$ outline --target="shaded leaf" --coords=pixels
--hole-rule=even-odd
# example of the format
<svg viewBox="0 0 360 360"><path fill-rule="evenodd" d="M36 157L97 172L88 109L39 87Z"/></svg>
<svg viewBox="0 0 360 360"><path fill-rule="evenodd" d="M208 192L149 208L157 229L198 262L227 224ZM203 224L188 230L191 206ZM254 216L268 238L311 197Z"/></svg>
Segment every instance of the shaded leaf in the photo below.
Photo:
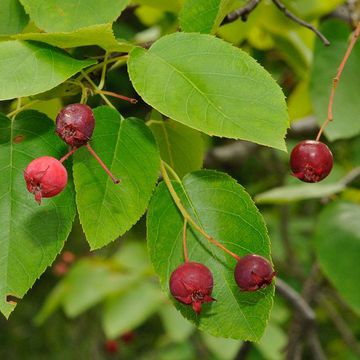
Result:
<svg viewBox="0 0 360 360"><path fill-rule="evenodd" d="M94 109L96 124L94 134L90 143L96 152L113 173L122 180L120 184L115 185L93 157L89 153L85 147L78 150L74 155L74 178L76 190L76 199L80 220L91 249L96 249L106 245L131 228L139 219L145 211L156 183L159 172L159 154L152 133L142 121L134 118L124 120L116 110L105 106Z"/></svg>
<svg viewBox="0 0 360 360"><path fill-rule="evenodd" d="M43 199L41 206L36 203L32 194L27 191L23 175L23 171L30 161L45 154L59 158L67 152L66 146L54 133L54 123L43 114L36 111L24 111L18 115L16 119L12 121L0 114L0 167L1 171L0 184L0 281L0 310L7 318L16 305L6 301L7 294L21 299L45 270L53 261L62 248L71 228L75 214L74 197L71 176L67 186L64 191L54 198Z"/></svg>
<svg viewBox="0 0 360 360"><path fill-rule="evenodd" d="M173 184L187 210L211 236L231 250L241 256L250 253L255 253L270 258L269 240L264 222L250 197L238 183L226 174L210 171L198 171L185 176L183 182L183 189L177 182ZM218 301L203 305L202 313L197 316L189 306L173 301L176 308L180 310L183 316L195 323L200 329L216 336L255 341L259 340L266 326L271 308L274 289L272 285L262 290L255 292L240 292L234 280L233 270L236 262L232 257L208 242L205 238L188 228L187 235L187 242L190 260L203 263L212 271L214 278L214 287L213 296ZM159 277L163 288L170 297L168 284L172 271L183 262L182 235L183 220L170 195L164 183L160 183L149 206L147 222L148 246L152 263Z"/></svg>
<svg viewBox="0 0 360 360"><path fill-rule="evenodd" d="M21 32L28 23L29 19L22 6L18 0L1 0L0 5L0 35L8 35L15 34Z"/></svg>
<svg viewBox="0 0 360 360"><path fill-rule="evenodd" d="M148 51L142 48L135 48L131 51L128 68L131 80L136 90L146 102L162 113L174 120L204 132L208 134L247 140L285 150L284 136L288 125L288 116L284 96L280 88L266 71L249 55L225 42L209 35L190 33L177 33L163 37L154 43Z"/></svg>

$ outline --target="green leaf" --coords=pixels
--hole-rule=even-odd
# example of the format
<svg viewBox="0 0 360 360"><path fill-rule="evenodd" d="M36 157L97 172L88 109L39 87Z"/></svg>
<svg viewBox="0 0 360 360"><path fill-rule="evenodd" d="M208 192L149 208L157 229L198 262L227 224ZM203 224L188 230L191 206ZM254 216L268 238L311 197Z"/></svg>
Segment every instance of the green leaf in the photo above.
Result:
<svg viewBox="0 0 360 360"><path fill-rule="evenodd" d="M0 42L0 77L1 81L0 92L0 100L4 100L33 95L50 90L81 70L86 67L95 63L93 60L84 60L82 61L74 59L64 52L58 49L45 44L21 41L16 40Z"/></svg>
<svg viewBox="0 0 360 360"><path fill-rule="evenodd" d="M242 344L240 341L231 339L216 337L206 333L201 333L201 337L205 344L211 352L215 355L217 359L222 360L231 360L236 359L236 354L238 353L239 349Z"/></svg>
<svg viewBox="0 0 360 360"><path fill-rule="evenodd" d="M12 121L0 114L0 167L1 171L0 184L0 281L0 310L7 318L14 308L16 303L7 302L7 295L11 295L21 299L39 277L53 261L62 248L71 228L75 213L73 188L70 180L65 190L56 197L49 199L44 199L40 207L34 200L33 195L27 191L23 175L23 171L30 161L45 154L59 158L67 152L66 146L54 133L54 123L44 115L35 111L24 111L18 115L16 119Z"/></svg>
<svg viewBox="0 0 360 360"><path fill-rule="evenodd" d="M342 191L345 189L345 185L341 183L326 184L318 183L312 184L304 184L284 186L275 188L260 194L255 197L255 201L258 203L278 204L285 203L294 202L307 199L327 197L333 195Z"/></svg>
<svg viewBox="0 0 360 360"><path fill-rule="evenodd" d="M179 17L180 25L181 29L186 32L215 33L220 24L231 8L231 7L235 2L235 0L186 0Z"/></svg>
<svg viewBox="0 0 360 360"><path fill-rule="evenodd" d="M82 28L78 30L70 32L36 33L26 33L13 36L12 38L22 40L31 40L43 42L61 48L69 48L83 46L97 45L108 51L128 52L135 46L125 41L119 41L115 38L112 27L112 24L101 24L99 25L94 25Z"/></svg>
<svg viewBox="0 0 360 360"><path fill-rule="evenodd" d="M81 28L93 25L111 23L117 19L128 4L130 0L80 0L76 1L70 0L48 0L44 1L34 0L20 0L31 19L41 29L47 32L71 32Z"/></svg>
<svg viewBox="0 0 360 360"><path fill-rule="evenodd" d="M150 131L142 121L134 118L124 120L116 110L105 106L94 109L96 125L91 145L111 171L122 181L116 186L84 146L74 154L74 178L76 190L76 199L80 220L91 249L96 249L106 245L127 231L135 224L145 211L156 183L159 172L159 153L154 139Z"/></svg>
<svg viewBox="0 0 360 360"><path fill-rule="evenodd" d="M176 13L180 11L184 0L170 0L172 1L166 0L133 0L131 1L133 5L139 5L139 4L155 8L160 10L172 12Z"/></svg>
<svg viewBox="0 0 360 360"><path fill-rule="evenodd" d="M315 239L315 247L318 260L323 272L344 299L352 308L356 313L360 315L360 289L357 285L360 277L360 269L359 265L360 261L360 205L340 201L336 201L325 207L320 215L316 226Z"/></svg>
<svg viewBox="0 0 360 360"><path fill-rule="evenodd" d="M287 342L287 337L283 329L279 326L270 322L266 329L262 338L259 343L255 345L256 347L266 360L277 360L283 358L283 351L286 346Z"/></svg>
<svg viewBox="0 0 360 360"><path fill-rule="evenodd" d="M261 216L250 197L236 181L227 175L213 171L198 171L185 176L183 180L183 188L176 181L173 184L185 207L192 216L210 235L229 249L241 256L250 253L255 253L270 258L269 240L264 222ZM187 243L190 260L203 263L212 271L214 278L214 287L213 296L217 301L203 306L202 312L198 317L189 306L173 301L176 308L180 310L183 316L195 323L200 329L216 336L255 341L259 340L266 326L271 308L274 290L272 285L262 290L255 292L240 292L235 282L233 272L236 261L230 256L210 243L195 231L187 230ZM173 270L183 262L182 236L183 218L174 203L164 183L160 183L149 206L147 222L148 246L151 260L156 271L160 278L163 289L170 295L168 285L170 276Z"/></svg>
<svg viewBox="0 0 360 360"><path fill-rule="evenodd" d="M106 304L103 314L103 326L106 336L113 339L127 331L129 331L140 325L144 322L159 309L163 302L163 296L158 286L150 282L143 282L126 293L111 299Z"/></svg>
<svg viewBox="0 0 360 360"><path fill-rule="evenodd" d="M149 126L153 133L160 149L161 159L168 163L177 173L181 177L188 173L202 168L204 152L202 136L199 132L172 120L160 121L152 120Z"/></svg>
<svg viewBox="0 0 360 360"><path fill-rule="evenodd" d="M28 23L29 19L22 6L18 0L1 0L0 5L0 35L8 35L15 34L21 32Z"/></svg>
<svg viewBox="0 0 360 360"><path fill-rule="evenodd" d="M252 58L244 52L219 39L209 35L190 33L176 33L161 38L148 50L140 48L135 48L131 51L128 66L130 77L136 90L146 102L159 111L172 119L211 135L247 140L285 150L284 136L288 125L288 116L284 96L280 88L266 71Z"/></svg>
<svg viewBox="0 0 360 360"><path fill-rule="evenodd" d="M331 41L331 47L324 47L319 40L315 42L314 61L310 85L311 97L318 124L321 125L327 117L327 111L329 98L333 79L347 48L350 31L350 27L343 22L332 20L323 23L319 30ZM332 141L344 138L350 138L360 134L360 124L358 117L360 110L360 103L357 95L360 91L360 82L353 79L360 77L360 43L358 42L355 46L350 56L338 83L333 106L333 115L334 119L325 130L325 135Z"/></svg>

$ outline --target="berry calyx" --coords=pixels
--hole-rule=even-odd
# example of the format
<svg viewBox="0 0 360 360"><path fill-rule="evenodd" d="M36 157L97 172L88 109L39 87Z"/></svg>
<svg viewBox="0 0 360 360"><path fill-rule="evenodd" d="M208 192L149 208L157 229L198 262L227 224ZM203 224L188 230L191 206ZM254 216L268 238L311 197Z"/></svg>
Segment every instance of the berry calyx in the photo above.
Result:
<svg viewBox="0 0 360 360"><path fill-rule="evenodd" d="M56 132L62 140L72 147L79 147L87 143L90 139L93 133L95 125L95 120L94 115L92 109L88 106L84 104L76 103L64 107L59 113L56 119Z"/></svg>
<svg viewBox="0 0 360 360"><path fill-rule="evenodd" d="M213 277L211 271L203 264L195 262L185 262L173 271L170 278L170 291L173 297L182 303L189 305L191 304L194 311L199 314L201 311L202 304L205 302L211 302L215 300L211 296L213 288Z"/></svg>
<svg viewBox="0 0 360 360"><path fill-rule="evenodd" d="M251 254L243 257L239 260L235 268L234 272L235 280L241 291L254 291L258 290L267 286L271 283L275 273L271 265L268 260L261 256L253 254Z"/></svg>
<svg viewBox="0 0 360 360"><path fill-rule="evenodd" d="M333 155L327 145L319 141L311 140L305 140L296 145L294 149L292 150L290 158L290 166L294 176L302 181L310 183L319 182L328 176L333 166Z"/></svg>
<svg viewBox="0 0 360 360"><path fill-rule="evenodd" d="M50 198L60 193L66 186L68 177L66 169L60 161L55 158L48 156L43 156L31 161L24 171L24 177L28 191L35 195L35 200L41 205L41 198Z"/></svg>

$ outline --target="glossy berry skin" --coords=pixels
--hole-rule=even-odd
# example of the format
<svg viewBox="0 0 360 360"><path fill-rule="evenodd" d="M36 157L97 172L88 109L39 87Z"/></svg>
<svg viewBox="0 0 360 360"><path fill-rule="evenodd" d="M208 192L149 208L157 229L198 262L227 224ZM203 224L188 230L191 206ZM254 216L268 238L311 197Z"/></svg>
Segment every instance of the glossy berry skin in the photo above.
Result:
<svg viewBox="0 0 360 360"><path fill-rule="evenodd" d="M60 193L66 186L68 177L66 169L60 161L50 156L44 156L33 160L24 171L24 177L28 191L35 195L35 200L40 204L42 198L50 198Z"/></svg>
<svg viewBox="0 0 360 360"><path fill-rule="evenodd" d="M72 147L79 147L87 143L90 139L93 133L95 122L94 115L92 110L89 106L82 104L71 104L64 107L59 113L56 119L56 132L62 140Z"/></svg>
<svg viewBox="0 0 360 360"><path fill-rule="evenodd" d="M211 272L205 265L194 262L185 262L173 271L170 278L170 291L173 297L184 304L190 305L191 304L194 311L199 314L201 311L202 304L205 302L211 302L215 300L211 296L213 288L213 277Z"/></svg>
<svg viewBox="0 0 360 360"><path fill-rule="evenodd" d="M235 268L234 274L236 282L241 291L255 291L264 288L270 284L275 274L271 265L268 260L261 256L252 254L241 257Z"/></svg>
<svg viewBox="0 0 360 360"><path fill-rule="evenodd" d="M311 140L305 140L296 145L294 149L291 151L290 164L293 175L302 181L310 183L318 182L328 176L333 166L333 156L329 148L322 142Z"/></svg>

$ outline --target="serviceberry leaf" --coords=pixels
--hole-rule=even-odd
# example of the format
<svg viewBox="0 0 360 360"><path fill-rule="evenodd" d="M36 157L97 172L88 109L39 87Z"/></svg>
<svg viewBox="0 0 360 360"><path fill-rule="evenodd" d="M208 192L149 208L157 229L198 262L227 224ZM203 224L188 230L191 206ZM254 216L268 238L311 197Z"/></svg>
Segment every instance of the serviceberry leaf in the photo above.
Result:
<svg viewBox="0 0 360 360"><path fill-rule="evenodd" d="M57 196L50 199L43 199L40 207L34 200L34 196L27 191L23 174L24 170L30 161L45 154L54 157L59 158L67 152L66 145L54 135L54 124L47 116L36 111L22 111L13 121L0 114L0 167L1 171L0 184L0 282L0 310L7 318L13 310L16 304L7 300L7 295L21 299L45 270L53 261L62 248L71 228L75 213L74 192L71 179L71 175L65 190Z"/></svg>
<svg viewBox="0 0 360 360"><path fill-rule="evenodd" d="M43 43L14 40L15 41L8 41L0 42L0 77L2 80L0 87L0 101L4 100L33 95L52 89L66 80L84 68L95 63L93 60L77 60L69 56L66 52Z"/></svg>
<svg viewBox="0 0 360 360"><path fill-rule="evenodd" d="M29 20L29 16L25 13L24 9L18 0L1 0L0 5L0 36L5 35L9 35L18 33L22 31L27 24Z"/></svg>
<svg viewBox="0 0 360 360"><path fill-rule="evenodd" d="M321 125L327 117L327 111L329 98L333 79L347 48L349 36L351 32L351 28L344 22L337 20L323 22L319 30L331 40L331 47L325 48L320 41L315 41L314 60L312 71L310 85L310 92L316 118L319 125ZM357 95L360 91L360 82L353 79L360 77L360 43L357 42L345 66L336 90L336 96L334 97L333 114L334 119L325 130L325 135L332 141L346 138L350 138L360 134L360 123L358 120L358 115L360 111L360 103Z"/></svg>
<svg viewBox="0 0 360 360"><path fill-rule="evenodd" d="M318 260L321 267L325 275L335 287L339 293L355 312L360 315L360 290L357 284L360 277L360 225L359 221L360 215L360 208L359 204L342 201L335 201L324 208L320 215L316 226L315 239L315 247Z"/></svg>
<svg viewBox="0 0 360 360"><path fill-rule="evenodd" d="M145 101L157 110L174 120L211 135L247 140L284 150L286 150L284 138L288 124L288 117L284 95L280 88L267 72L251 57L241 50L213 36L193 33L176 33L163 37L154 43L149 50L137 47L130 52L128 67L131 80L136 90Z"/></svg>
<svg viewBox="0 0 360 360"><path fill-rule="evenodd" d="M40 29L49 32L69 32L74 31L83 27L100 24L111 23L117 19L131 0L80 0L76 1L70 0L48 0L44 1L34 0L20 0L31 19Z"/></svg>
<svg viewBox="0 0 360 360"><path fill-rule="evenodd" d="M96 249L106 245L131 228L145 212L159 174L159 152L152 134L143 121L133 118L124 120L117 111L105 106L94 109L96 125L90 144L115 176L121 179L121 184L115 185L93 157L89 153L85 147L79 149L74 155L74 177L76 192L76 201L81 224L91 248Z"/></svg>
<svg viewBox="0 0 360 360"><path fill-rule="evenodd" d="M182 124L169 119L165 121L152 120L149 126L152 131L159 146L161 156L162 160L166 161L176 172L181 177L188 173L202 168L204 152L204 147L201 133Z"/></svg>
<svg viewBox="0 0 360 360"><path fill-rule="evenodd" d="M182 185L173 181L173 186L190 214L212 237L240 256L253 253L269 258L270 250L268 234L262 217L250 197L236 181L226 174L208 170L194 172L185 176ZM202 263L212 271L214 279L214 289L212 295L216 300L210 304L203 304L201 315L196 315L190 306L173 301L177 309L181 311L182 315L194 323L202 330L216 336L255 341L260 339L266 326L272 305L274 290L273 284L256 292L241 292L234 281L234 268L237 262L231 256L211 244L195 230L187 229L187 242L189 254L189 260ZM183 218L175 205L163 181L158 186L150 204L147 220L147 228L148 246L151 260L165 292L171 297L169 290L169 279L172 271L184 261L182 242Z"/></svg>

